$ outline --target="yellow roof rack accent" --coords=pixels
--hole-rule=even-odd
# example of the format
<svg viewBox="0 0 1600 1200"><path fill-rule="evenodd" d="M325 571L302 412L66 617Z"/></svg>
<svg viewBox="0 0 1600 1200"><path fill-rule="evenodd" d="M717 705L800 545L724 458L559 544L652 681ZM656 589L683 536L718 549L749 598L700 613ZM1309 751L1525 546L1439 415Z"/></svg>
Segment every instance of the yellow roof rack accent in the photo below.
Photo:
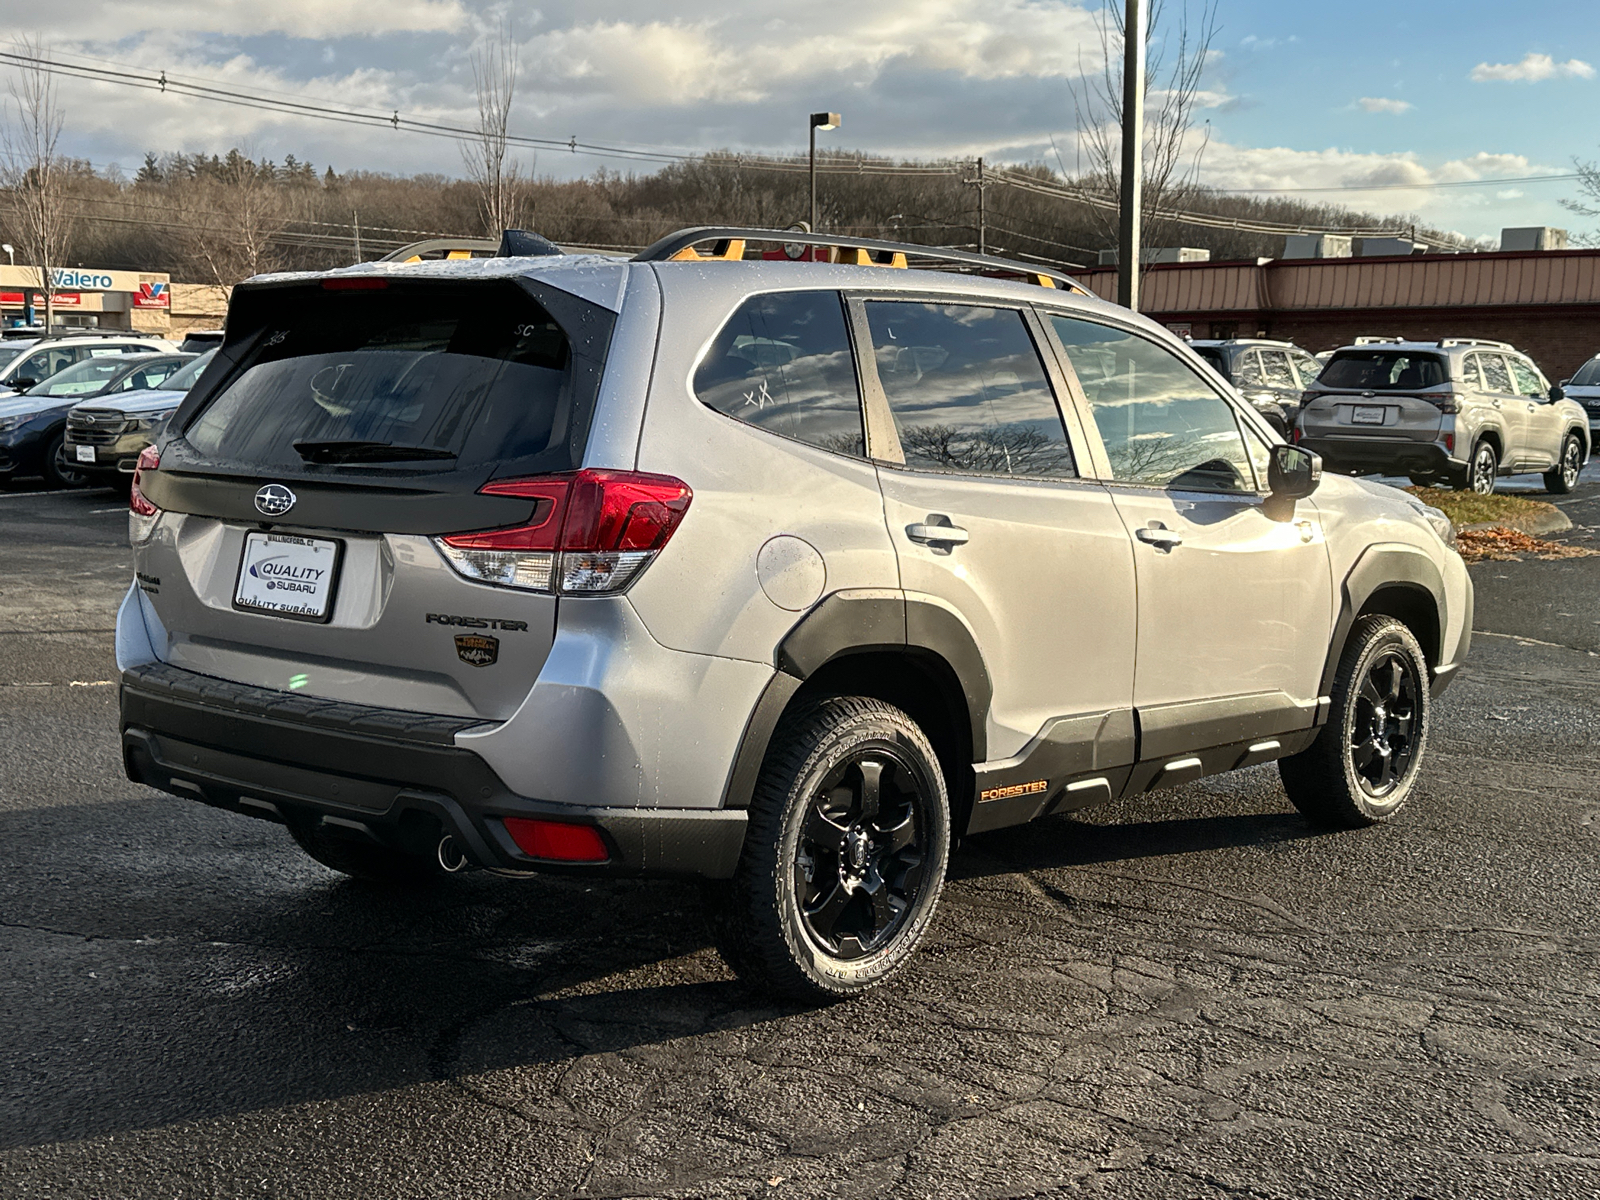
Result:
<svg viewBox="0 0 1600 1200"><path fill-rule="evenodd" d="M473 255L471 249L465 249L460 248L450 250L446 256L447 260L462 260L471 259Z"/></svg>
<svg viewBox="0 0 1600 1200"><path fill-rule="evenodd" d="M1053 289L1058 286L1053 279L1045 275L1036 273L1031 276L1030 281L1039 286Z"/></svg>
<svg viewBox="0 0 1600 1200"><path fill-rule="evenodd" d="M838 264L864 266L879 266L902 269L906 269L908 265L905 253L895 251L874 251L857 247L835 247L832 251L831 261Z"/></svg>
<svg viewBox="0 0 1600 1200"><path fill-rule="evenodd" d="M743 260L746 242L742 239L725 239L715 243L710 254L702 254L692 246L686 246L671 255L667 261L708 261Z"/></svg>

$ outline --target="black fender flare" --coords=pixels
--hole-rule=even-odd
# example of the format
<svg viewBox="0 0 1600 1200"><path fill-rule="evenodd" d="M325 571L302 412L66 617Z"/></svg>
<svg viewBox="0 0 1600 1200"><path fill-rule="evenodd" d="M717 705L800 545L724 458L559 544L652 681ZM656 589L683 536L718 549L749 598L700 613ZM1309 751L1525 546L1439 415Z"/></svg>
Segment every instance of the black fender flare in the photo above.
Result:
<svg viewBox="0 0 1600 1200"><path fill-rule="evenodd" d="M804 682L824 665L846 655L876 651L919 651L941 660L958 681L967 707L973 760L983 762L987 752L987 721L993 689L988 669L971 631L955 612L932 598L890 589L850 589L829 594L796 623L779 644L776 655L777 670L754 707L746 725L723 798L724 808L747 808L771 737L785 708Z"/></svg>
<svg viewBox="0 0 1600 1200"><path fill-rule="evenodd" d="M1340 602L1319 687L1319 696L1328 697L1352 626L1366 604L1380 589L1398 587L1426 596L1432 603L1436 616L1438 645L1423 646L1425 653L1431 653L1433 668L1441 661L1445 650L1443 642L1448 625L1449 607L1442 571L1432 557L1418 547L1403 543L1380 543L1368 547L1355 562L1341 584ZM1319 723L1325 713L1319 710Z"/></svg>

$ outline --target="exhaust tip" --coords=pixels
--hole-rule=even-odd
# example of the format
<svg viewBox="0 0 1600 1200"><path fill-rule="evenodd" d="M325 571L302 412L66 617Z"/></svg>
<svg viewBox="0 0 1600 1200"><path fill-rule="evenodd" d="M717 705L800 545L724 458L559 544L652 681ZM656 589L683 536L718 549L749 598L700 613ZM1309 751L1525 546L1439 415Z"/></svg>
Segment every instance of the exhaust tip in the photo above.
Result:
<svg viewBox="0 0 1600 1200"><path fill-rule="evenodd" d="M456 873L465 869L469 864L464 852L450 835L445 835L438 844L436 854L440 866L446 873Z"/></svg>

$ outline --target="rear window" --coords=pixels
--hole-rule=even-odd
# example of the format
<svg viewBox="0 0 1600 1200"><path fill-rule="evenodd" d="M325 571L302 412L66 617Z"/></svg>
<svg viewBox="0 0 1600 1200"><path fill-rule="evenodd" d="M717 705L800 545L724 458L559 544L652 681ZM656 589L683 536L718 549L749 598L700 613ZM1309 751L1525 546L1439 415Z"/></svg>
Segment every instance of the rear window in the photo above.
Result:
<svg viewBox="0 0 1600 1200"><path fill-rule="evenodd" d="M373 291L296 290L276 300L285 317L264 322L234 375L188 424L182 436L196 452L216 462L288 474L391 467L440 470L480 468L512 460L568 459L576 399L584 392L567 334L555 317L521 286L509 283L449 288L411 286Z"/></svg>
<svg viewBox="0 0 1600 1200"><path fill-rule="evenodd" d="M1600 385L1600 356L1586 362L1570 379L1570 384L1580 386L1593 386Z"/></svg>
<svg viewBox="0 0 1600 1200"><path fill-rule="evenodd" d="M1435 386L1447 382L1444 364L1439 356L1412 352L1374 350L1339 352L1324 367L1318 378L1318 383L1329 388L1381 391L1407 391Z"/></svg>

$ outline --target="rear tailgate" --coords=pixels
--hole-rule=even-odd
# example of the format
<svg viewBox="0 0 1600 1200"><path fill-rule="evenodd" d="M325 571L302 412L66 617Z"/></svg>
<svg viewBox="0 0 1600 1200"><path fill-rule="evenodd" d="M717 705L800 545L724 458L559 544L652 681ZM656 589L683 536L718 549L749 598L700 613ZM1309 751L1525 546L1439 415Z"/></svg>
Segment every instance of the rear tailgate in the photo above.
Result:
<svg viewBox="0 0 1600 1200"><path fill-rule="evenodd" d="M1322 392L1301 410L1301 430L1307 436L1385 437L1422 442L1434 442L1444 429L1445 416L1437 400L1425 396L1388 393Z"/></svg>
<svg viewBox="0 0 1600 1200"><path fill-rule="evenodd" d="M139 584L167 636L156 644L165 661L211 676L283 691L429 713L497 720L509 717L525 697L553 644L557 599L551 594L469 580L452 568L432 540L440 535L529 524L543 501L479 492L489 481L570 470L580 465L613 317L608 310L526 279L455 283L398 281L347 289L311 283L241 286L230 315L228 343L173 420L158 469L141 474L141 492L163 512L135 553Z"/></svg>

